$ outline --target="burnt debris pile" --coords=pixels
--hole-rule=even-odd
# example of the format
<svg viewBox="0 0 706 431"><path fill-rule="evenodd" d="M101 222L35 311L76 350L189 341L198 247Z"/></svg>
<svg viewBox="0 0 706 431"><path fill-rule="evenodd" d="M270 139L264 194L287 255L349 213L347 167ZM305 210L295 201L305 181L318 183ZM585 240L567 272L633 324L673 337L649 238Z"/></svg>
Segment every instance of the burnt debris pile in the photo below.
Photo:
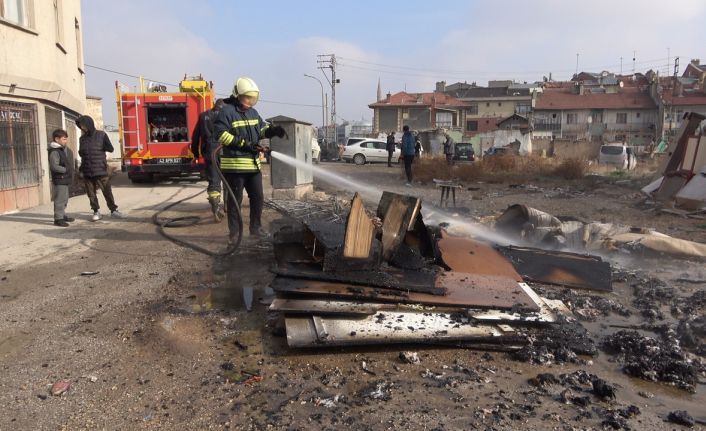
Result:
<svg viewBox="0 0 706 431"><path fill-rule="evenodd" d="M571 275L571 270L587 277L597 275L600 290L610 290L610 267L605 281L605 263L599 263L600 271L588 274L583 270L588 258L583 255L549 253L533 249L499 248L471 239L451 236L439 226L427 226L422 216L420 198L384 192L374 213L368 211L359 195L354 196L347 217L332 217L322 214L318 217L287 214L286 206L280 205L280 211L298 221L274 233L276 263L272 269L276 276L271 286L277 295L268 310L283 315L288 345L294 348L355 345L417 343L454 345L464 347L517 352L518 358L538 363L557 362L578 362L577 354L594 354L596 349L584 330L561 301L541 297L530 287L517 269L530 259L540 263L554 261L566 268L565 279L578 279ZM539 278L562 283L547 274L534 274ZM581 283L596 281L588 278Z"/></svg>

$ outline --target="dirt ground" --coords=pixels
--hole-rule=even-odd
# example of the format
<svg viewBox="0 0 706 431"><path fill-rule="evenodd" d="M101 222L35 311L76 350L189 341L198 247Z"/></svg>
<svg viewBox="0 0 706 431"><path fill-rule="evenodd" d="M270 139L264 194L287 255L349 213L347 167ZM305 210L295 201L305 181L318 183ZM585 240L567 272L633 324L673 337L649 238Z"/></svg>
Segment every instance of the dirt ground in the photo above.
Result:
<svg viewBox="0 0 706 431"><path fill-rule="evenodd" d="M706 421L706 394L703 371L693 392L626 376L616 356L602 351L577 363L530 364L512 359L508 353L430 346L403 346L310 350L288 350L278 317L266 313L273 251L267 244L246 239L239 254L228 258L210 258L164 240L149 221L156 208L199 191L196 184L166 183L152 187L161 192L159 200L149 193L131 210L129 220L97 226L87 221L75 228L77 236L93 236L83 247L0 269L0 397L2 430L159 429L315 430L358 429L460 430L465 429L510 430L523 429L562 430L613 429L658 430L683 428L665 420L671 411L684 410L697 420ZM603 176L574 182L540 179L521 186L507 183L468 183L458 195L457 217L464 220L500 214L509 204L522 203L553 214L653 228L675 237L706 242L706 221L654 214L638 206L643 179L616 182ZM664 281L679 298L706 290L706 269L703 262L621 255L614 259L614 293L576 292L580 296L601 296L629 309L629 317L614 312L583 323L596 342L624 327L633 327L648 321L636 306L635 279L648 276ZM404 186L399 168L322 163L321 168L381 189L419 195L427 206L437 202L439 191L430 185ZM574 384L533 385L529 380L541 373L580 376L582 369L616 386L616 398L603 400ZM207 221L196 227L178 229L181 237L218 250L225 247L225 226ZM165 215L207 215L208 207L203 195L187 201ZM318 190L349 199L353 190L317 182ZM669 302L657 302L662 324L675 324ZM69 381L72 387L62 396L50 396L49 386L58 381ZM420 363L401 363L400 351L418 351ZM567 401L567 388L577 396L589 395L582 403ZM263 215L268 224L282 217L270 209ZM546 294L563 294L558 287L536 286Z"/></svg>

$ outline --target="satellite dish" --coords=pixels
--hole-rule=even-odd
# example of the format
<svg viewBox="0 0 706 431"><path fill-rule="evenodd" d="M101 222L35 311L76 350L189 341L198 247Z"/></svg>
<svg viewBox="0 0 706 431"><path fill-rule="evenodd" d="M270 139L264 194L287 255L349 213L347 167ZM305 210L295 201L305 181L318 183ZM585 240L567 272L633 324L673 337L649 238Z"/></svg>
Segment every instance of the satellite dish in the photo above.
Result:
<svg viewBox="0 0 706 431"><path fill-rule="evenodd" d="M622 81L619 82L619 87L622 88L624 87L624 82Z"/></svg>

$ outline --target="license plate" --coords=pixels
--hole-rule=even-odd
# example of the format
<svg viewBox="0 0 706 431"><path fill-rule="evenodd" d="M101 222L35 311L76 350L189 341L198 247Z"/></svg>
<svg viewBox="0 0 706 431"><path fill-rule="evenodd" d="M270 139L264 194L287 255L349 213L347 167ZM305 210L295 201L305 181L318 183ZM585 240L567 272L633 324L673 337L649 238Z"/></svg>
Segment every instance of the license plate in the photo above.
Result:
<svg viewBox="0 0 706 431"><path fill-rule="evenodd" d="M157 161L158 164L177 164L181 162L181 158L158 158Z"/></svg>

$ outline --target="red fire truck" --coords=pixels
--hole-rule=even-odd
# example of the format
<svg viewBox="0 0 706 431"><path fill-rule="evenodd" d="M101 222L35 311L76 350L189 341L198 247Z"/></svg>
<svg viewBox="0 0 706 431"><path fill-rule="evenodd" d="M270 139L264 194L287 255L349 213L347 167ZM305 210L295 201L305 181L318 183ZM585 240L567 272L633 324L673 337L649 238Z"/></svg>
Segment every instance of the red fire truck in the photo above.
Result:
<svg viewBox="0 0 706 431"><path fill-rule="evenodd" d="M151 85L145 89L144 81L140 79L140 92L124 91L126 86L116 81L116 95L118 114L119 131L122 153L123 169L133 183L150 182L157 177L173 177L199 174L203 176L204 163L202 158L196 159L191 151L190 145L192 133L197 123L199 114L213 107L214 95L211 82L207 82L200 76L186 79L186 75L179 85L179 92L167 92L164 85Z"/></svg>

